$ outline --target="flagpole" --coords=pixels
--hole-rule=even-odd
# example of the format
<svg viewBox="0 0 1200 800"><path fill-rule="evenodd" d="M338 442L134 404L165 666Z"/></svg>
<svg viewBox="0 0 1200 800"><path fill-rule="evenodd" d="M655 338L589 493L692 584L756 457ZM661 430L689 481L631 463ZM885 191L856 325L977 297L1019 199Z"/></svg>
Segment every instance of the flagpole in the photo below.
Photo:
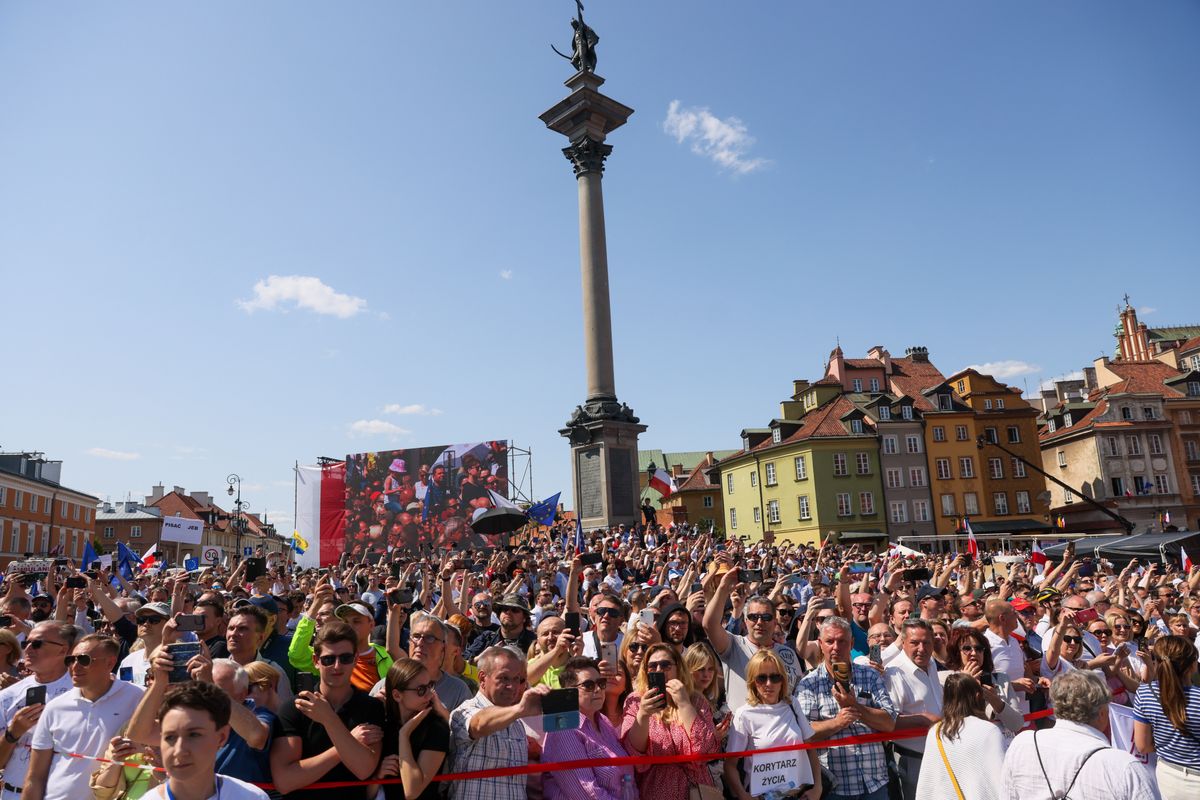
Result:
<svg viewBox="0 0 1200 800"><path fill-rule="evenodd" d="M298 531L298 460L294 460L293 475L294 479L293 486L293 498L294 502L293 521L293 537L289 543L287 559L288 563L295 565L295 535Z"/></svg>

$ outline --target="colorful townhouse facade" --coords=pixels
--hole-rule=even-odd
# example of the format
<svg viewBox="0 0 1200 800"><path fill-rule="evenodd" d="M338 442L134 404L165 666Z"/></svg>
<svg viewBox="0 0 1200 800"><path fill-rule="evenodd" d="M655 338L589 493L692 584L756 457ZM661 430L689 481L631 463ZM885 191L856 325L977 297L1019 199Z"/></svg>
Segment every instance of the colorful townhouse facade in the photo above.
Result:
<svg viewBox="0 0 1200 800"><path fill-rule="evenodd" d="M35 557L45 557L53 553L78 560L91 533L93 513L97 498L87 493L64 486L61 482L62 462L46 459L42 453L30 452L0 452L0 570L29 554Z"/></svg>

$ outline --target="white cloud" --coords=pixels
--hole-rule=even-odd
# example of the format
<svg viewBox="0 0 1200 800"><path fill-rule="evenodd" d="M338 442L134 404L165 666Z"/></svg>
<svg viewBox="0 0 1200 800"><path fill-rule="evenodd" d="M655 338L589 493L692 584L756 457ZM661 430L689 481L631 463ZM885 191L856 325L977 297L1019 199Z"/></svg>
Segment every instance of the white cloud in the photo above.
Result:
<svg viewBox="0 0 1200 800"><path fill-rule="evenodd" d="M249 314L257 310L276 310L289 303L296 308L345 319L354 316L367 308L367 300L337 292L318 278L309 276L281 276L271 275L265 281L261 280L255 284L253 300L237 300L238 306Z"/></svg>
<svg viewBox="0 0 1200 800"><path fill-rule="evenodd" d="M421 404L410 404L406 405L396 404L388 404L383 409L383 413L397 415L408 415L437 416L443 413L440 409L432 408L427 408Z"/></svg>
<svg viewBox="0 0 1200 800"><path fill-rule="evenodd" d="M140 453L113 450L105 448L94 447L84 451L89 455L99 458L110 460L123 461L130 461L140 459Z"/></svg>
<svg viewBox="0 0 1200 800"><path fill-rule="evenodd" d="M974 369L981 373L992 376L998 379L1004 379L1037 372L1041 367L1018 360L1003 360L981 364L969 365L968 369Z"/></svg>
<svg viewBox="0 0 1200 800"><path fill-rule="evenodd" d="M374 419L372 420L359 420L349 424L349 431L351 435L356 437L377 436L398 437L412 432L387 421Z"/></svg>
<svg viewBox="0 0 1200 800"><path fill-rule="evenodd" d="M1070 372L1042 381L1039 388L1044 391L1054 390L1056 382L1063 381L1081 380L1085 377L1082 369Z"/></svg>
<svg viewBox="0 0 1200 800"><path fill-rule="evenodd" d="M511 280L513 276L513 271L508 269L500 270L499 277L505 280Z"/></svg>
<svg viewBox="0 0 1200 800"><path fill-rule="evenodd" d="M718 118L705 107L682 108L679 100L673 100L670 104L663 125L664 132L676 138L679 143L690 142L692 152L709 158L721 167L739 174L745 174L759 169L769 164L768 160L760 158L747 158L747 152L755 141L742 121L736 117Z"/></svg>
<svg viewBox="0 0 1200 800"><path fill-rule="evenodd" d="M1144 306L1137 309L1137 313L1141 315L1149 315L1154 314L1158 309L1154 307Z"/></svg>

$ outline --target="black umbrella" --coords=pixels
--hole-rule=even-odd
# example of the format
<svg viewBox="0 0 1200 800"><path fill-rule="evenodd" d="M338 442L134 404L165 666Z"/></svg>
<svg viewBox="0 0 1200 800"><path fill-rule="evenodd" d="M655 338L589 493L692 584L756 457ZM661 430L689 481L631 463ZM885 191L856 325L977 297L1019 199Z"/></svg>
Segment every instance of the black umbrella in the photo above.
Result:
<svg viewBox="0 0 1200 800"><path fill-rule="evenodd" d="M470 524L473 531L479 534L488 535L498 535L513 532L525 526L530 521L524 512L513 508L500 507L488 511L473 520Z"/></svg>

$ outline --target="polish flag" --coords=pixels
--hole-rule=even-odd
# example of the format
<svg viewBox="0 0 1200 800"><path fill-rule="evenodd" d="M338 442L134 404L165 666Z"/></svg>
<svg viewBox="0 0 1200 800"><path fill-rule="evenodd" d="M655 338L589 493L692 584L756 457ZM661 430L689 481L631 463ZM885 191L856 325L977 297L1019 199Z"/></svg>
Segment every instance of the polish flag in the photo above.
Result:
<svg viewBox="0 0 1200 800"><path fill-rule="evenodd" d="M296 565L306 568L336 566L344 549L345 537L345 462L333 462L319 466L299 466L295 467L297 520L295 527L300 536L313 545L295 558Z"/></svg>
<svg viewBox="0 0 1200 800"><path fill-rule="evenodd" d="M1193 566L1193 563L1191 559L1187 554L1183 547L1181 545L1181 563L1185 572L1190 572Z"/></svg>
<svg viewBox="0 0 1200 800"><path fill-rule="evenodd" d="M967 551L971 558L977 561L979 556L979 548L974 534L970 524L969 517L964 517L964 527L968 537L967 546Z"/></svg>
<svg viewBox="0 0 1200 800"><path fill-rule="evenodd" d="M678 487L673 477L664 470L658 467L649 481L649 486L655 489L664 497L668 497L676 491Z"/></svg>
<svg viewBox="0 0 1200 800"><path fill-rule="evenodd" d="M1028 563L1033 563L1036 567L1038 574L1042 574L1048 561L1046 556L1036 540L1034 540L1032 550L1027 559Z"/></svg>
<svg viewBox="0 0 1200 800"><path fill-rule="evenodd" d="M161 561L156 552L157 548L157 542L152 544L142 557L141 562L141 568L144 570L151 568Z"/></svg>

